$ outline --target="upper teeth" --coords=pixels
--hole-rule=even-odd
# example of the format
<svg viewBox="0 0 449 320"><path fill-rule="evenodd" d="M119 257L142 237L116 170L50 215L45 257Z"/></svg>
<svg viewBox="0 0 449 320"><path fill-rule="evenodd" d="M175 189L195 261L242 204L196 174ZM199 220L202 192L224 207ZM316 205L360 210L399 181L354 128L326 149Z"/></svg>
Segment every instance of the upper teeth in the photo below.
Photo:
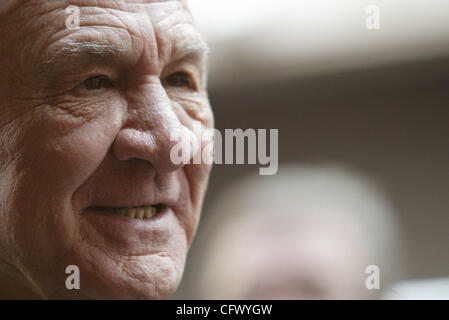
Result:
<svg viewBox="0 0 449 320"><path fill-rule="evenodd" d="M152 206L143 206L145 207L141 207L123 208L113 209L113 212L118 214L132 218L141 219L149 219L156 215L157 209L156 211L156 207Z"/></svg>

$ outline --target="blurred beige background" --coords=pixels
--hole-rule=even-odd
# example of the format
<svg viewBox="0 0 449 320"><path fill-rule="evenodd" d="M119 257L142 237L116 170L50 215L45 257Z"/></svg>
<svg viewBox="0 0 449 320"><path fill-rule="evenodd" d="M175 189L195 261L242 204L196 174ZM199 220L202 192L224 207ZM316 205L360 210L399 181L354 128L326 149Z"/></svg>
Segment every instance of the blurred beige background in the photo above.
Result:
<svg viewBox="0 0 449 320"><path fill-rule="evenodd" d="M404 234L406 244L403 277L407 279L449 278L449 18L449 1L347 1L190 0L192 10L211 47L210 97L218 129L233 128L279 128L279 171L285 163L312 164L330 164L354 170L379 186L390 200ZM196 281L193 271L201 265L202 242L212 213L212 204L229 184L245 174L257 174L258 165L215 165L200 227L189 257L183 282L174 298L196 298L192 290ZM367 5L377 5L380 10L380 30L366 30Z"/></svg>

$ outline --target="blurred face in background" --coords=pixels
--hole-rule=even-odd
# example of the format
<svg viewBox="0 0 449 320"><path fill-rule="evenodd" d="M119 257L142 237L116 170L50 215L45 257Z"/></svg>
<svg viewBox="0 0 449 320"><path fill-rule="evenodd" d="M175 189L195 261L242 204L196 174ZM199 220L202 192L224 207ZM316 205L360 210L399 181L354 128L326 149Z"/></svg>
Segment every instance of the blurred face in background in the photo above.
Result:
<svg viewBox="0 0 449 320"><path fill-rule="evenodd" d="M15 1L1 12L0 27L0 178L0 294L4 297L91 298L165 298L175 290L182 275L186 254L197 226L210 170L209 165L174 165L170 159L170 149L178 142L170 138L172 131L192 135L192 121L199 121L205 129L214 126L206 91L206 46L192 23L192 18L184 1L71 1L79 10L80 28L66 27L68 1ZM67 265L76 265L80 271L80 290L67 290L65 285Z"/></svg>
<svg viewBox="0 0 449 320"><path fill-rule="evenodd" d="M368 298L369 294L364 285L364 263L367 259L363 237L354 232L354 228L335 221L318 221L311 219L288 219L278 222L270 220L270 223L244 223L234 230L228 229L226 240L219 238L220 244L210 249L221 253L206 269L208 281L213 276L220 279L213 285L204 284L208 288L203 295L216 294L208 298L251 299L297 299L301 300L314 299L359 299ZM266 215L260 212L261 220ZM211 293L213 287L215 292Z"/></svg>
<svg viewBox="0 0 449 320"><path fill-rule="evenodd" d="M396 261L399 256L398 252L397 231L392 215L392 209L380 190L367 178L343 169L323 166L285 165L280 167L279 173L269 178L256 176L250 176L239 179L221 192L210 210L215 215L205 222L207 233L200 234L198 259L193 261L201 264L201 271L196 278L199 284L196 290L202 299L373 299L380 297L381 290L370 290L367 286L368 275L366 271L368 266L375 265L382 271L382 288L388 286L399 265Z"/></svg>
<svg viewBox="0 0 449 320"><path fill-rule="evenodd" d="M246 287L240 294L245 299L297 299L301 300L314 299L358 299L366 297L368 292L364 286L363 262L366 258L363 249L362 237L358 236L353 231L345 232L345 226L338 223L329 223L303 220L296 223L290 220L291 224L279 225L277 229L268 226L260 229L259 235L252 234L253 239L247 243L254 244L254 248L246 247L247 254L252 251L253 253L247 264L243 264L242 268L248 269Z"/></svg>

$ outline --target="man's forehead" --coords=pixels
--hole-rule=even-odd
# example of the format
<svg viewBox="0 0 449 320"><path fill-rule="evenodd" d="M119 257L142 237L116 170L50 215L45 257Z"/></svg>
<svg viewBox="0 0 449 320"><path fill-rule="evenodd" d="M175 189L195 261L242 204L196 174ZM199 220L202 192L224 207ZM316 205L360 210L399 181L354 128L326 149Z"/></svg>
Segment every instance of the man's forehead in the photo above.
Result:
<svg viewBox="0 0 449 320"><path fill-rule="evenodd" d="M181 4L187 11L187 0L116 0L114 1L106 0L54 0L50 1L46 0L0 0L0 17L6 17L11 13L21 8L46 8L47 13L49 8L65 8L72 5L83 7L94 7L137 11L141 10L147 6L152 4L175 3Z"/></svg>
<svg viewBox="0 0 449 320"><path fill-rule="evenodd" d="M114 1L106 0L54 0L50 1L44 0L0 0L2 4L3 9L0 13L1 21L6 21L5 24L9 24L8 19L9 17L13 23L18 23L21 27L27 25L31 27L37 27L42 31L42 27L73 29L68 27L68 23L79 23L79 25L103 25L122 28L128 28L136 25L140 23L142 28L148 21L155 25L162 21L161 27L170 27L170 21L185 24L193 24L193 19L187 4L185 0L118 0Z"/></svg>
<svg viewBox="0 0 449 320"><path fill-rule="evenodd" d="M27 12L33 15L34 23L30 23L29 27L35 29L36 25L41 26L47 22L55 26L56 34L51 35L53 31L46 35L40 27L32 33L43 35L62 40L72 33L77 38L77 34L84 35L80 41L69 41L55 54L64 53L75 54L92 53L96 55L109 55L113 53L120 53L111 41L104 41L108 37L105 32L119 33L126 30L136 40L153 28L146 23L158 24L159 20L161 29L171 29L170 25L166 25L166 17L172 15L176 20L185 26L192 19L185 1L181 0L170 1L166 0L122 0L118 1L78 0L67 1L25 0L7 0L8 3L2 2L5 9L14 14L13 20L19 23L22 18L24 24L28 24L31 20L26 21ZM180 30L175 32L176 38L171 39L171 49L172 59L184 56L204 56L209 49L193 26L188 33ZM77 29L72 31L65 28L64 22L67 14L64 9L73 5L78 5L80 9L80 34ZM106 26L100 37L100 44L93 35ZM179 11L183 11L184 18L179 21ZM150 20L146 20L140 13L149 16ZM34 7L41 2L42 7ZM163 39L169 35L164 33ZM135 27L140 25L140 31ZM90 31L84 27L91 27Z"/></svg>

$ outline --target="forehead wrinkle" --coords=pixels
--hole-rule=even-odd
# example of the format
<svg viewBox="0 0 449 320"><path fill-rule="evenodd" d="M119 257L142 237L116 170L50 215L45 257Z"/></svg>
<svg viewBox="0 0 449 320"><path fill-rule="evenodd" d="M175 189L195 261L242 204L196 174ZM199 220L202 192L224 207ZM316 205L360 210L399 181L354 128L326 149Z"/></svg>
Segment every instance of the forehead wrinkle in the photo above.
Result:
<svg viewBox="0 0 449 320"><path fill-rule="evenodd" d="M186 0L137 0L129 1L125 0L103 1L82 0L62 1L52 1L40 0L51 8L57 8L61 7L61 3L65 4L64 8L70 5L81 6L86 6L91 5L96 7L124 9L130 9L130 6L136 6L154 3L167 2L177 2L181 3L185 5L187 4ZM11 13L20 7L24 5L31 4L30 0L0 0L0 17L2 18L6 15Z"/></svg>
<svg viewBox="0 0 449 320"><path fill-rule="evenodd" d="M95 7L109 9L113 9L122 10L133 12L140 10L142 6L150 5L154 3L173 2L177 2L185 5L188 3L184 0L135 0L131 1L123 0L104 0L100 1L96 0L73 0L69 1L63 0L59 2L54 1L56 6L60 7L60 3L64 3L64 9L66 6L73 5L83 7ZM16 0L20 2L27 0ZM11 0L9 1L15 1Z"/></svg>

